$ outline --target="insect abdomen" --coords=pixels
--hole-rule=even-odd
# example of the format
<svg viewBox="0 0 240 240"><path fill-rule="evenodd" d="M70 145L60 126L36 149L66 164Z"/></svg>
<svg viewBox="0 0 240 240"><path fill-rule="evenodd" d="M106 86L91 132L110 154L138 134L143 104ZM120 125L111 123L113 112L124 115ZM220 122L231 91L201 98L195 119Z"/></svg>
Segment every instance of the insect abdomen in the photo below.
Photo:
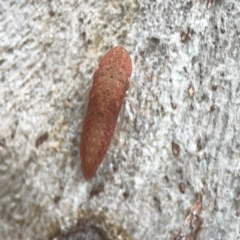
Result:
<svg viewBox="0 0 240 240"><path fill-rule="evenodd" d="M80 148L82 164L82 171L85 179L89 179L93 177L96 171L103 160L105 156L113 135L116 123L116 120L103 118L94 114L87 114L85 119L83 128Z"/></svg>

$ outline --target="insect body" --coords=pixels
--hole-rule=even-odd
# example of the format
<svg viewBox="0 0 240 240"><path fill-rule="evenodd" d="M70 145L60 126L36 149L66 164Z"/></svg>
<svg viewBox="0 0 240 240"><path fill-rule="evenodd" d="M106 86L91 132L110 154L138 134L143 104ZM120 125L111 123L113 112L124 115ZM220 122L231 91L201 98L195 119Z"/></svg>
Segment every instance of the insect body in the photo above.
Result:
<svg viewBox="0 0 240 240"><path fill-rule="evenodd" d="M83 174L86 180L92 178L103 160L105 156L113 135L120 110L127 90L128 90L130 82L130 78L132 71L132 62L129 54L123 47L119 46L118 47L112 48L102 59L99 64L99 67L94 74L93 79L93 84L89 94L89 98L87 112L83 124L80 146L81 165Z"/></svg>

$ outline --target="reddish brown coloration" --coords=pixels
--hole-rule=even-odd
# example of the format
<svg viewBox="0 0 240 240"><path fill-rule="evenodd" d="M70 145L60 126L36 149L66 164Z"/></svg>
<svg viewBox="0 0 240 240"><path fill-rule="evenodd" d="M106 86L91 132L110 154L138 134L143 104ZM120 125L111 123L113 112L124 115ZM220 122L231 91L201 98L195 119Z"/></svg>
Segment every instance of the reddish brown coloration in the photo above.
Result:
<svg viewBox="0 0 240 240"><path fill-rule="evenodd" d="M183 224L181 228L177 231L177 234L170 240L194 240L197 238L197 234L200 229L202 222L202 218L201 220L200 215L202 208L202 196L199 194L198 193L197 200L191 208L190 212L185 219Z"/></svg>
<svg viewBox="0 0 240 240"><path fill-rule="evenodd" d="M93 177L106 154L112 138L117 120L119 112L121 108L124 97L129 87L129 83L132 70L132 63L128 52L123 47L119 46L110 50L102 59L99 64L99 67L93 77L93 84L89 94L89 99L87 111L83 124L80 147L81 165L83 174L86 180Z"/></svg>

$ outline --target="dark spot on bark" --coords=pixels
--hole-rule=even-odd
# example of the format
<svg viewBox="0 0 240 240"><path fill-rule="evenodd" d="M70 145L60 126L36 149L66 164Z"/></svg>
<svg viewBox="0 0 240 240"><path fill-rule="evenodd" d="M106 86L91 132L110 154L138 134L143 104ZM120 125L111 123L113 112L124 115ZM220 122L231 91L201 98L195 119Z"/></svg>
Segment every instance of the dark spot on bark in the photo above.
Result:
<svg viewBox="0 0 240 240"><path fill-rule="evenodd" d="M176 110L177 106L175 103L171 102L171 105L174 110L175 108Z"/></svg>
<svg viewBox="0 0 240 240"><path fill-rule="evenodd" d="M202 144L200 139L198 139L197 144L196 151L199 152L202 148Z"/></svg>
<svg viewBox="0 0 240 240"><path fill-rule="evenodd" d="M172 151L175 156L178 156L180 152L180 148L178 144L174 143L174 141L172 141Z"/></svg>
<svg viewBox="0 0 240 240"><path fill-rule="evenodd" d="M212 90L215 91L217 90L217 85L212 85Z"/></svg>
<svg viewBox="0 0 240 240"><path fill-rule="evenodd" d="M56 204L60 201L61 197L57 195L56 195L53 200L54 203Z"/></svg>
<svg viewBox="0 0 240 240"><path fill-rule="evenodd" d="M128 193L130 192L126 191L123 193L123 196L126 200L128 198L130 194Z"/></svg>
<svg viewBox="0 0 240 240"><path fill-rule="evenodd" d="M48 140L49 135L48 132L46 132L42 134L36 141L35 146L38 148L43 142Z"/></svg>
<svg viewBox="0 0 240 240"><path fill-rule="evenodd" d="M225 75L224 72L220 72L220 76L223 77Z"/></svg>
<svg viewBox="0 0 240 240"><path fill-rule="evenodd" d="M142 55L142 58L145 52L144 50L140 50L139 54L140 54L141 57Z"/></svg>
<svg viewBox="0 0 240 240"><path fill-rule="evenodd" d="M186 187L187 186L183 183L179 183L179 185L178 186L181 193L185 193Z"/></svg>
<svg viewBox="0 0 240 240"><path fill-rule="evenodd" d="M55 12L52 10L49 11L49 16L51 17L55 16Z"/></svg>
<svg viewBox="0 0 240 240"><path fill-rule="evenodd" d="M216 109L215 105L212 105L210 108L210 112L214 112Z"/></svg>
<svg viewBox="0 0 240 240"><path fill-rule="evenodd" d="M192 37L194 33L194 30L189 27L188 26L187 32L183 32L183 30L180 35L182 43L183 42L184 43L190 40Z"/></svg>
<svg viewBox="0 0 240 240"><path fill-rule="evenodd" d="M110 240L107 233L105 229L104 230L98 222L99 221L89 218L81 218L80 220L79 218L77 225L66 232L58 234L59 235L50 239L61 240L94 240Z"/></svg>
<svg viewBox="0 0 240 240"><path fill-rule="evenodd" d="M97 196L102 192L104 191L104 186L103 182L98 183L94 184L90 192L89 197L91 198Z"/></svg>
<svg viewBox="0 0 240 240"><path fill-rule="evenodd" d="M154 37L150 38L150 41L157 45L161 42L160 41L158 38Z"/></svg>

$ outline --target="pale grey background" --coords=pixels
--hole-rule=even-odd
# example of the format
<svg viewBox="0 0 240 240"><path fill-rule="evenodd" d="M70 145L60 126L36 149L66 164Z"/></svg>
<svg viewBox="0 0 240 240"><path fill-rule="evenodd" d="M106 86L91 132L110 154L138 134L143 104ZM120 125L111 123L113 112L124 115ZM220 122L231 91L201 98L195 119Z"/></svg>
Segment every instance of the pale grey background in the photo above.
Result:
<svg viewBox="0 0 240 240"><path fill-rule="evenodd" d="M53 227L66 229L76 223L79 209L91 209L95 211L103 211L113 224L121 225L133 238L146 240L167 239L181 226L189 208L195 201L195 193L201 193L203 197L202 226L197 239L214 239L219 240L240 239L240 124L240 5L238 0L218 1L208 10L204 1L168 0L82 1L78 0L40 1L2 1L0 3L0 187L0 234L3 239L48 239ZM123 45L130 53L133 63L132 87L128 92L128 97L143 110L143 114L139 113L127 103L124 123L119 135L114 137L106 158L94 178L86 183L81 172L78 151L81 129L87 99L85 92L91 85L93 74L101 58L112 46ZM104 191L89 200L89 192L98 181L104 183ZM192 39L185 43L181 42L180 33L189 27L195 30ZM34 142L45 131L49 131L49 139L37 149ZM172 140L180 145L180 156L174 156L171 147ZM180 182L186 183L186 191L183 195L177 187ZM194 87L194 96L190 98L187 91L191 83ZM178 106L175 110L171 105L172 101ZM123 192L129 193L129 197L125 199ZM198 152L197 143L203 147Z"/></svg>

